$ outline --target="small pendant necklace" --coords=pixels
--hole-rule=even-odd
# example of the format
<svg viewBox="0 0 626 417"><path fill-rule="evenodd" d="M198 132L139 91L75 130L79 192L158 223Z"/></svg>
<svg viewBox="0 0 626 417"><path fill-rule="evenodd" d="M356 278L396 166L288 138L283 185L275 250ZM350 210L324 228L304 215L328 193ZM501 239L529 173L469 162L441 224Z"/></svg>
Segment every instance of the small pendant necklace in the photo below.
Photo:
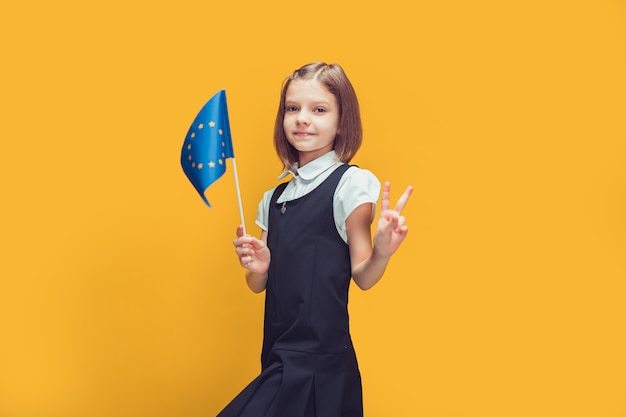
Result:
<svg viewBox="0 0 626 417"><path fill-rule="evenodd" d="M283 202L283 204L280 210L281 214L283 214L284 215L286 211L286 202Z"/></svg>

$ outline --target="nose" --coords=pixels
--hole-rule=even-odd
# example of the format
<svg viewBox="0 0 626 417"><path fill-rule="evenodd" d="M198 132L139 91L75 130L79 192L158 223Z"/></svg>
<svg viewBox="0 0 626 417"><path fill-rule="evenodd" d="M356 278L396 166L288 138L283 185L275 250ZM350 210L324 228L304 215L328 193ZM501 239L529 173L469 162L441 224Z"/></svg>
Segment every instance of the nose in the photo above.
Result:
<svg viewBox="0 0 626 417"><path fill-rule="evenodd" d="M296 119L296 123L304 125L309 125L310 123L310 121L308 115L303 111L299 111Z"/></svg>

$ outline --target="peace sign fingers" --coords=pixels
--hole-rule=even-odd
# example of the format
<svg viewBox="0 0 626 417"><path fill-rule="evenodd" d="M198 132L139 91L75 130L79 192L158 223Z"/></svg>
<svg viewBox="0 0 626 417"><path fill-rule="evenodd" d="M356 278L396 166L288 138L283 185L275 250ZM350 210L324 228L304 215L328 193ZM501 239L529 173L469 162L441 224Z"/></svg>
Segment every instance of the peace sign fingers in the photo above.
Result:
<svg viewBox="0 0 626 417"><path fill-rule="evenodd" d="M396 204L393 210L399 214L404 208L408 201L411 194L412 194L413 188L412 186L408 186ZM381 200L381 207L382 211L389 210L390 208L390 204L389 200L390 196L390 182L385 182L383 188Z"/></svg>

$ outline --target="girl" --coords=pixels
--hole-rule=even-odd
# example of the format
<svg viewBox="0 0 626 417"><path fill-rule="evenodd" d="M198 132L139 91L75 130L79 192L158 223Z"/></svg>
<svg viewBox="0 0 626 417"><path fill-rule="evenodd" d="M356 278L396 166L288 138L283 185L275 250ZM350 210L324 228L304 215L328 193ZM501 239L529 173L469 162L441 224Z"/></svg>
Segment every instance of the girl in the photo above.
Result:
<svg viewBox="0 0 626 417"><path fill-rule="evenodd" d="M292 174L292 179L265 193L259 205L256 222L262 230L260 239L244 235L240 225L234 245L241 264L246 270L246 282L255 294L266 290L263 346L261 356L262 372L217 417L359 417L363 416L361 379L350 335L347 305L350 278L364 291L379 282L389 261L407 234L405 220L400 214L413 189L408 187L393 210L389 205L390 184L385 182L382 193L382 208L372 244L370 227L381 185L371 172L347 164L360 146L362 134L358 102L352 86L341 67L335 64L311 63L295 71L284 83L274 133L274 145L286 171L279 178Z"/></svg>

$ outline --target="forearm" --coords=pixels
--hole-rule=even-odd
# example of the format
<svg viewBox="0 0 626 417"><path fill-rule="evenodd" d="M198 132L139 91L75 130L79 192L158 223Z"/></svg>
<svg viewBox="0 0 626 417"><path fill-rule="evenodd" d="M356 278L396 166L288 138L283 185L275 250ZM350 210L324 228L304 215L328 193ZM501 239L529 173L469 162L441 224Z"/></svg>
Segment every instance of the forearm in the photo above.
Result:
<svg viewBox="0 0 626 417"><path fill-rule="evenodd" d="M391 255L387 256L379 253L374 246L369 257L368 257L360 263L352 268L352 276L356 284L363 290L367 290L374 286L382 277L390 260Z"/></svg>
<svg viewBox="0 0 626 417"><path fill-rule="evenodd" d="M249 288L255 293L259 293L265 290L267 282L267 273L262 274L248 270L246 272L246 282Z"/></svg>

